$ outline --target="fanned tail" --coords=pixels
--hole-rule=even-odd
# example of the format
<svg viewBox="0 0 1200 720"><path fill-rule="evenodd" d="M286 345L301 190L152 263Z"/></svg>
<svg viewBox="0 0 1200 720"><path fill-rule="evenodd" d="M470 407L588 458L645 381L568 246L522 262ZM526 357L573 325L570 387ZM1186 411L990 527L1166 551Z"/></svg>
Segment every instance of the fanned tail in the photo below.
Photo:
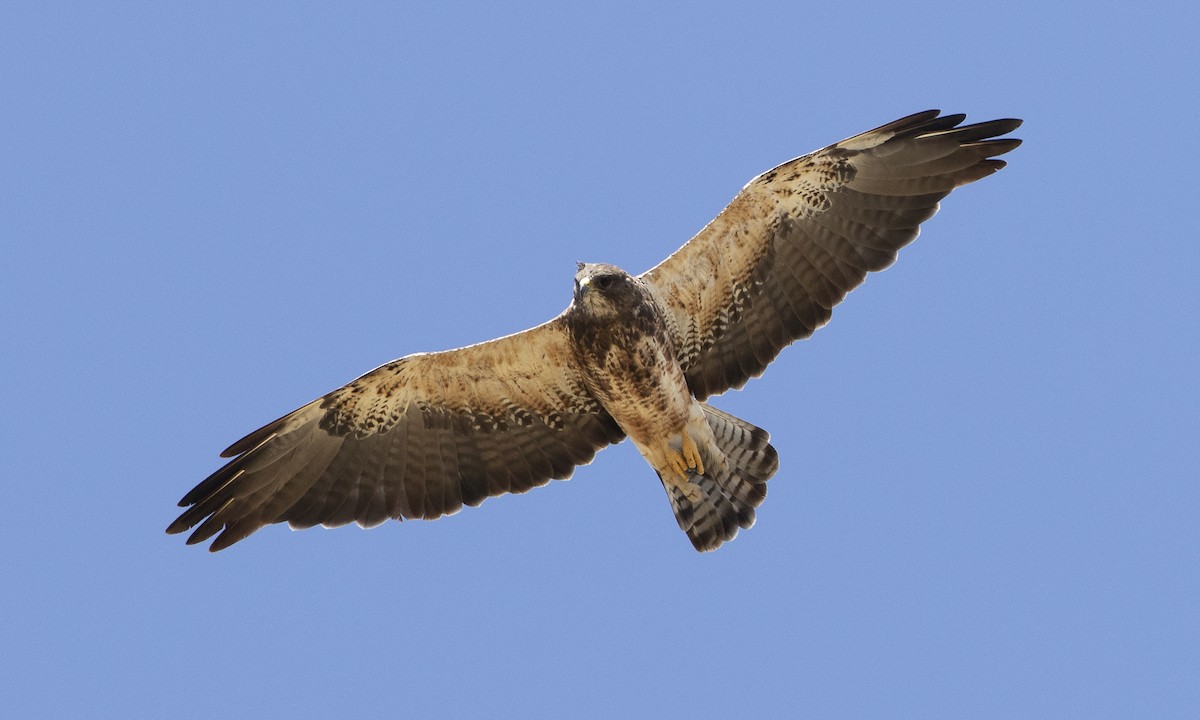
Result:
<svg viewBox="0 0 1200 720"><path fill-rule="evenodd" d="M778 455L769 442L769 434L761 428L703 403L704 414L715 441L715 447L700 446L706 475L691 475L687 487L663 482L680 527L686 532L694 547L701 552L710 551L735 538L741 528L749 528L755 523L755 510L765 499L767 482L778 468Z"/></svg>

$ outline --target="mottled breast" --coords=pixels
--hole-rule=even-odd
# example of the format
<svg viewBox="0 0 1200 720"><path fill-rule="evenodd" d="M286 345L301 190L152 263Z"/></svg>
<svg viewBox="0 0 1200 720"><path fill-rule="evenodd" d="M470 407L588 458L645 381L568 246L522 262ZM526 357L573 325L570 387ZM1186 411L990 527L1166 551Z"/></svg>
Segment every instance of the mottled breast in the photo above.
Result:
<svg viewBox="0 0 1200 720"><path fill-rule="evenodd" d="M686 423L692 399L676 357L665 315L651 292L642 281L611 265L583 265L576 279L575 299L566 317L574 348L591 390L626 433L634 440L649 441L677 431Z"/></svg>

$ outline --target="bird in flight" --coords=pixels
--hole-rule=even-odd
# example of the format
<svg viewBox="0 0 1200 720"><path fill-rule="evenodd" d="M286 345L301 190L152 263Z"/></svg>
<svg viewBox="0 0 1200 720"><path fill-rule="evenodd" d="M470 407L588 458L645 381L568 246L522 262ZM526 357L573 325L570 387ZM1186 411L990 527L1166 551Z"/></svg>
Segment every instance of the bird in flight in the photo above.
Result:
<svg viewBox="0 0 1200 720"><path fill-rule="evenodd" d="M658 476L680 526L698 551L713 550L752 525L779 459L766 431L707 404L706 400L759 376L784 347L824 326L837 304L871 272L888 268L952 189L992 174L1006 165L996 157L1017 148L1021 140L1005 137L1022 123L1010 118L963 125L964 117L931 110L906 117L784 163L750 180L718 216L662 263L637 276L609 264L579 263L571 305L557 317L523 332L449 351L413 354L385 364L247 435L221 453L229 461L181 498L182 513L166 530L171 534L192 530L188 545L214 539L209 550L222 550L269 524L287 522L294 528L357 523L366 528L390 519L436 519L503 493L520 493L570 475L603 448L628 437Z"/></svg>

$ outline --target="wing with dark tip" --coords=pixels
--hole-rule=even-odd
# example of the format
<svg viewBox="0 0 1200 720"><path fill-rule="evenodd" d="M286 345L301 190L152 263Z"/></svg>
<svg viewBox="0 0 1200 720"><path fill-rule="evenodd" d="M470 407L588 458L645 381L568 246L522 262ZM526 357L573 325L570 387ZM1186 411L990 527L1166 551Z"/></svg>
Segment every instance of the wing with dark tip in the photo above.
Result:
<svg viewBox="0 0 1200 720"><path fill-rule="evenodd" d="M909 116L780 165L750 181L723 212L680 249L641 277L654 288L668 312L681 362L693 393L700 399L742 386L749 378L757 377L785 346L812 333L829 321L834 307L870 273L893 264L900 249L917 237L920 224L938 211L938 202L956 188L991 174L1005 165L995 157L1016 148L1021 140L998 137L1016 129L1022 122L1011 118L961 126L964 115L939 116L938 110Z"/></svg>
<svg viewBox="0 0 1200 720"><path fill-rule="evenodd" d="M575 466L589 462L597 450L624 438L623 432L582 383L560 318L524 332L447 352L412 355L387 364L246 436L221 454L233 459L190 491L179 504L188 508L168 527L168 534L194 529L187 543L203 542L216 535L210 550L221 550L271 523L288 522L292 527L333 526L354 522L370 527L387 519L437 518L503 493L519 493L571 475Z"/></svg>

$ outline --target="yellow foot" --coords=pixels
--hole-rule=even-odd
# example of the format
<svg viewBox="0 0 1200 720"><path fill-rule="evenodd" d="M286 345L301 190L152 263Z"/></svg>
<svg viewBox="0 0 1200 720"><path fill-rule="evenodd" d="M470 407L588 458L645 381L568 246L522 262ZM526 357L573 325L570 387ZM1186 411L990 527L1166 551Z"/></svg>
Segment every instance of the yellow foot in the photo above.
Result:
<svg viewBox="0 0 1200 720"><path fill-rule="evenodd" d="M666 455L669 466L676 476L686 482L688 477L687 471L688 467L686 462L682 454L668 447L666 450Z"/></svg>
<svg viewBox="0 0 1200 720"><path fill-rule="evenodd" d="M697 475L703 475L705 471L699 450L696 444L691 438L685 428L682 433L682 452L686 465L690 468L694 468Z"/></svg>
<svg viewBox="0 0 1200 720"><path fill-rule="evenodd" d="M662 476L665 485L674 487L693 503L699 503L704 499L700 488L689 480L686 470L678 471L677 469L676 474ZM677 453L672 453L672 467L675 468L674 458L683 457Z"/></svg>
<svg viewBox="0 0 1200 720"><path fill-rule="evenodd" d="M669 446L664 446L664 453L669 466L679 478L686 482L689 477L689 471L693 471L698 475L703 475L704 469L698 447L685 430L682 434L681 451L677 451Z"/></svg>

